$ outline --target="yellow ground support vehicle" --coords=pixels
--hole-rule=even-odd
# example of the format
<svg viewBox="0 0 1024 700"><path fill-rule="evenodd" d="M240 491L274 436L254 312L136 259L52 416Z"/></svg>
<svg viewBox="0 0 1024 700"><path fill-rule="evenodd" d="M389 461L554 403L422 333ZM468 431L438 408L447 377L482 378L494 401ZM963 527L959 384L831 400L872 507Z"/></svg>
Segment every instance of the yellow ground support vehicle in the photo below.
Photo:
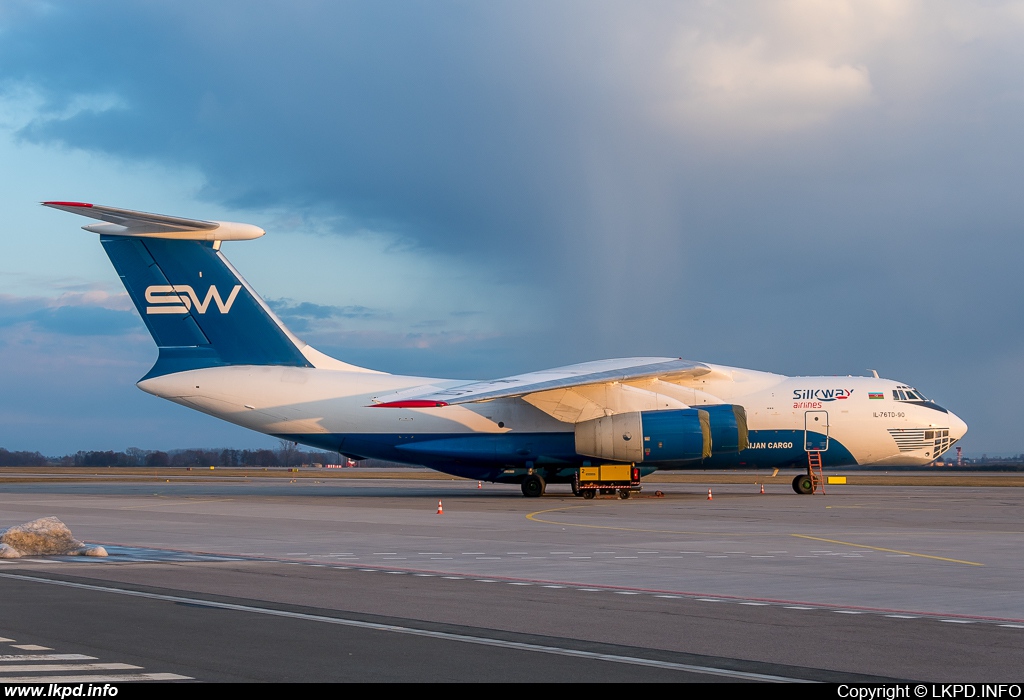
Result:
<svg viewBox="0 0 1024 700"><path fill-rule="evenodd" d="M573 485L573 493L586 499L592 499L597 494L617 494L622 499L627 499L632 492L640 492L640 469L634 465L624 464L605 464L601 465L580 467L574 476Z"/></svg>

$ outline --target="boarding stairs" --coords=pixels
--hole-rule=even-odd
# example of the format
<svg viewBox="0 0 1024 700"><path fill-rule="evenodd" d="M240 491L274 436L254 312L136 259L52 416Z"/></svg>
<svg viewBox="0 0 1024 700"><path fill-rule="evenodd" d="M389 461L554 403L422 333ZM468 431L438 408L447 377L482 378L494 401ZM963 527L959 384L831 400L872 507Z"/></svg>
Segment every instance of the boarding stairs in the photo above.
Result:
<svg viewBox="0 0 1024 700"><path fill-rule="evenodd" d="M825 496L825 481L822 471L822 459L820 451L808 451L808 474L812 483L812 493L816 493L820 489L821 493Z"/></svg>

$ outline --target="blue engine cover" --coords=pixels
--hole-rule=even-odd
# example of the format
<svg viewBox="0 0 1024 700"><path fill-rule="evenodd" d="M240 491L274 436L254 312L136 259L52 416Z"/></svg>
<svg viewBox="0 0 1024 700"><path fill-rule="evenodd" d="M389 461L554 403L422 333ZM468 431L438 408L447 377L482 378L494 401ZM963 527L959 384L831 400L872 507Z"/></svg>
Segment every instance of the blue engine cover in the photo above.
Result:
<svg viewBox="0 0 1024 700"><path fill-rule="evenodd" d="M712 450L715 455L737 453L747 448L747 426L745 409L741 406L724 404L725 405L708 405L700 407L709 413L712 442Z"/></svg>
<svg viewBox="0 0 1024 700"><path fill-rule="evenodd" d="M708 412L701 409L679 409L641 412L644 457L642 462L673 462L703 459L710 456L712 443Z"/></svg>

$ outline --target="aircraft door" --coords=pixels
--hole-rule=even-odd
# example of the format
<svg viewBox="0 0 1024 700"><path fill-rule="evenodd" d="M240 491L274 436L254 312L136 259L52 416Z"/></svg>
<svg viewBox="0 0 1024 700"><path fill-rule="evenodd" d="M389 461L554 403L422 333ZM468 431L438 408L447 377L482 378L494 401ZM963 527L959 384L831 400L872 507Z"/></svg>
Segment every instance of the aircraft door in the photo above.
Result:
<svg viewBox="0 0 1024 700"><path fill-rule="evenodd" d="M810 452L814 451L817 452L827 451L829 438L828 411L805 411L805 429L804 450Z"/></svg>

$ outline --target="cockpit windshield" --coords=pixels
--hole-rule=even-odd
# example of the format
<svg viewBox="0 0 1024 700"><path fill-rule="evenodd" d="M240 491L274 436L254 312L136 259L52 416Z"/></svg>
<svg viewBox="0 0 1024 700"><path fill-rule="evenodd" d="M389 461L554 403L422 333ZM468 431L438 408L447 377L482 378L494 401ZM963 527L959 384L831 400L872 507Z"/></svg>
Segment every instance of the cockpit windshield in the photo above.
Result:
<svg viewBox="0 0 1024 700"><path fill-rule="evenodd" d="M909 402L935 409L944 412L948 412L933 401L927 398L919 391L909 386L902 385L893 390L893 399L898 401Z"/></svg>

